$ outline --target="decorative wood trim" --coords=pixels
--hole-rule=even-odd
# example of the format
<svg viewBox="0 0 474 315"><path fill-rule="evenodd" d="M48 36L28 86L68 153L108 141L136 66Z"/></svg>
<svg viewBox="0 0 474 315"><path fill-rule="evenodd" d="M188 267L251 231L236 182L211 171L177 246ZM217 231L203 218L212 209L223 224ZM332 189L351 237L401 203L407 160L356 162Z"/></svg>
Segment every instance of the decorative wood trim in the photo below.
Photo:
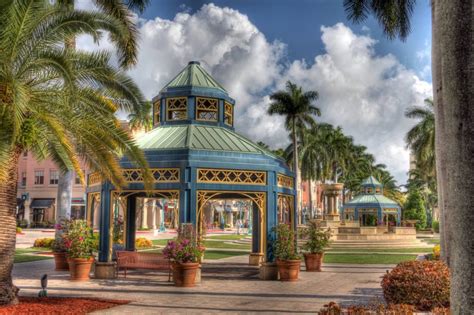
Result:
<svg viewBox="0 0 474 315"><path fill-rule="evenodd" d="M197 183L207 183L228 184L251 185L266 185L266 172L260 171L233 170L220 169L205 169L197 168Z"/></svg>
<svg viewBox="0 0 474 315"><path fill-rule="evenodd" d="M281 174L277 174L277 186L280 187L292 189L294 189L294 178Z"/></svg>

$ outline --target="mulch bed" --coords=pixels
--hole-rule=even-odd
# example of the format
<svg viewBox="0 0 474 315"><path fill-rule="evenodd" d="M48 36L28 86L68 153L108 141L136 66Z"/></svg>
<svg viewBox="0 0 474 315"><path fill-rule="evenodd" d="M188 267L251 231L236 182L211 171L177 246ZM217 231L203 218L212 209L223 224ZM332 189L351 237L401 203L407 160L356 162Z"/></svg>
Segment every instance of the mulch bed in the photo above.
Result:
<svg viewBox="0 0 474 315"><path fill-rule="evenodd" d="M43 314L53 315L60 314L86 314L94 311L106 309L121 305L127 304L131 301L119 300L96 299L92 298L71 298L49 297L42 298L36 297L19 297L20 304L3 307L0 306L0 315L13 314L36 314L34 315Z"/></svg>

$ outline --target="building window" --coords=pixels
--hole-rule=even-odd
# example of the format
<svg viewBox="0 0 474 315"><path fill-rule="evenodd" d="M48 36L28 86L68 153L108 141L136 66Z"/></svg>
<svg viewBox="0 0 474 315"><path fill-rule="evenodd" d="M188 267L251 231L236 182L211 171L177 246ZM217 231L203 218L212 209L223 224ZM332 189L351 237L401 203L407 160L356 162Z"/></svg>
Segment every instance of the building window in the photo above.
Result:
<svg viewBox="0 0 474 315"><path fill-rule="evenodd" d="M233 126L233 106L229 103L225 102L225 111L224 120L225 124L230 125L228 126Z"/></svg>
<svg viewBox="0 0 474 315"><path fill-rule="evenodd" d="M185 120L187 117L187 98L183 97L179 98L170 98L166 99L167 116L167 120L173 121L180 120Z"/></svg>
<svg viewBox="0 0 474 315"><path fill-rule="evenodd" d="M216 99L204 98L199 98L198 96L197 100L196 113L196 118L197 120L206 121L212 121L217 122L218 118L218 100Z"/></svg>
<svg viewBox="0 0 474 315"><path fill-rule="evenodd" d="M57 185L58 183L59 176L58 171L59 170L50 170L50 176L49 181L50 185Z"/></svg>
<svg viewBox="0 0 474 315"><path fill-rule="evenodd" d="M24 151L23 153L23 157L27 157L28 155L28 151Z"/></svg>
<svg viewBox="0 0 474 315"><path fill-rule="evenodd" d="M376 189L376 193L378 194L381 193L381 190L378 186Z"/></svg>
<svg viewBox="0 0 474 315"><path fill-rule="evenodd" d="M368 194L372 194L373 192L373 188L369 188L371 187L367 188L367 192Z"/></svg>
<svg viewBox="0 0 474 315"><path fill-rule="evenodd" d="M21 175L21 186L26 186L27 177L26 172L22 172Z"/></svg>
<svg viewBox="0 0 474 315"><path fill-rule="evenodd" d="M34 184L37 185L43 185L44 183L44 170L35 170L35 179Z"/></svg>
<svg viewBox="0 0 474 315"><path fill-rule="evenodd" d="M153 106L154 116L154 125L159 125L160 123L161 104L161 101L159 100L155 102Z"/></svg>

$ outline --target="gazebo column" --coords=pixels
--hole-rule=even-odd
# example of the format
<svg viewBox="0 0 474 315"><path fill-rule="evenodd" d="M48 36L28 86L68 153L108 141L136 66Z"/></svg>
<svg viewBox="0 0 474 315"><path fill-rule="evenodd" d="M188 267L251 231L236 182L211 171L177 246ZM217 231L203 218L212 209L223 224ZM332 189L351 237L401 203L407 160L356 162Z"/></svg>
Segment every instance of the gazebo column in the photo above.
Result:
<svg viewBox="0 0 474 315"><path fill-rule="evenodd" d="M126 228L126 236L125 249L129 251L131 251L135 250L135 243L136 221L136 201L137 197L134 195L132 195L127 197L127 204L126 223L127 221Z"/></svg>
<svg viewBox="0 0 474 315"><path fill-rule="evenodd" d="M99 234L99 262L107 262L111 260L110 249L111 245L110 241L111 215L110 211L111 209L111 186L110 182L104 182L101 188L100 209Z"/></svg>
<svg viewBox="0 0 474 315"><path fill-rule="evenodd" d="M143 200L143 204L141 222L141 229L148 229L148 223L147 225L148 217L148 198L144 198Z"/></svg>
<svg viewBox="0 0 474 315"><path fill-rule="evenodd" d="M261 248L261 235L260 216L260 212L258 206L252 201L252 251L249 256L249 265L253 265L258 266L262 260L263 256L264 256L263 252L263 248Z"/></svg>

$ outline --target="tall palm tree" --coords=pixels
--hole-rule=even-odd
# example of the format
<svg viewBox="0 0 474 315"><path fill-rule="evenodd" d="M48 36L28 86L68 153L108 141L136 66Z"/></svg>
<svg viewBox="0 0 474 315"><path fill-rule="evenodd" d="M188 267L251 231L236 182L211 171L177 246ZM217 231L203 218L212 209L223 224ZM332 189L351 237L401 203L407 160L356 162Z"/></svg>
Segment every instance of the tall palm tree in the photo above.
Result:
<svg viewBox="0 0 474 315"><path fill-rule="evenodd" d="M99 0L94 0L93 2L100 12L108 18L109 22L113 24L119 31L117 32L110 32L110 38L117 50L120 66L125 69L135 64L137 60L137 48L138 33L133 18L132 10L136 10L143 11L149 0L143 0L115 1ZM72 187L74 178L72 169L60 173L58 184L58 188L56 205L57 211L57 220L64 218L69 218L72 199ZM62 10L67 13L73 12L75 8L75 0L57 0L56 4ZM138 118L145 119L144 121L135 120L135 124L148 125L146 113L147 107L137 108L131 113ZM65 44L68 49L75 49L75 36L66 38ZM109 26L105 25L101 27L108 31Z"/></svg>
<svg viewBox="0 0 474 315"><path fill-rule="evenodd" d="M406 117L420 120L412 129L410 129L406 136L407 145L416 158L417 167L423 172L430 175L436 174L435 143L435 128L434 107L432 99L426 99L424 107L417 106L409 108L405 113Z"/></svg>
<svg viewBox="0 0 474 315"><path fill-rule="evenodd" d="M144 171L149 187L151 178L143 153L125 131L120 128L115 114L118 109L131 111L142 106L144 101L141 92L126 74L109 65L110 55L105 52L76 52L63 46L64 41L79 34L90 34L97 40L105 26L111 34L119 34L122 30L110 21L109 17L99 12L92 13L75 11L65 12L58 7L48 5L42 0L17 0L1 4L0 17L0 248L0 304L16 303L17 288L12 284L11 273L16 239L15 218L19 155L27 149L40 159L50 158L63 170L74 169L84 183L84 177L79 162L82 158L92 170L100 172L102 176L118 186L124 184L118 159L124 153Z"/></svg>
<svg viewBox="0 0 474 315"><path fill-rule="evenodd" d="M314 116L320 116L321 114L320 109L312 105L312 102L316 101L319 96L317 91L303 91L302 88L289 81L286 84L286 90L273 93L270 97L272 101L268 109L268 114L272 115L277 114L285 117L285 127L291 132L293 149L293 170L295 173L295 185L297 186L299 174L298 173L299 169L298 162L298 152L297 129L303 126L312 126L316 124ZM296 200L299 200L299 187L296 187ZM301 214L298 210L298 221L301 222Z"/></svg>
<svg viewBox="0 0 474 315"><path fill-rule="evenodd" d="M442 258L450 265L452 271L451 292L451 311L456 314L474 312L474 289L471 270L474 270L474 230L471 225L474 220L472 205L474 201L473 185L466 184L466 180L471 182L474 177L474 160L471 155L474 150L474 97L474 71L473 65L474 47L472 40L474 33L472 9L474 4L469 0L432 0L432 61L433 93L435 117L435 147L438 196L441 213L440 225ZM415 0L394 1L358 0L345 0L344 4L350 19L361 22L366 19L369 14L373 14L382 26L385 33L391 38L399 37L404 40L410 32L410 20Z"/></svg>

